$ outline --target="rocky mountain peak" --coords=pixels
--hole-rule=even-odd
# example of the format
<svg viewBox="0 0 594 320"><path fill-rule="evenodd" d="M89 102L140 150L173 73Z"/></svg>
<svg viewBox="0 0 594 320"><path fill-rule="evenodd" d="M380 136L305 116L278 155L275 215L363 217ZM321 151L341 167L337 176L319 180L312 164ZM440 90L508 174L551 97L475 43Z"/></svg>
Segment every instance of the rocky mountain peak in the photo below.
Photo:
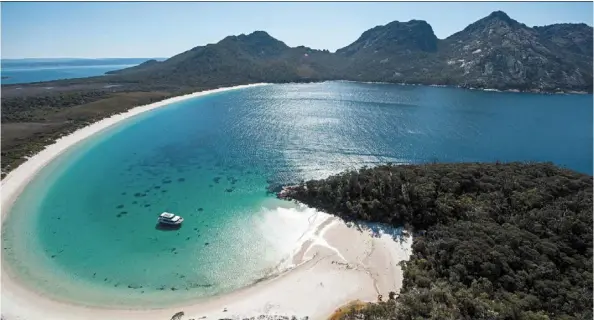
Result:
<svg viewBox="0 0 594 320"><path fill-rule="evenodd" d="M256 57L269 57L278 56L290 48L283 42L271 36L266 31L255 31L249 34L241 34L237 36L229 36L220 41L217 45L237 52L243 52Z"/></svg>
<svg viewBox="0 0 594 320"><path fill-rule="evenodd" d="M501 11L498 10L493 12L486 17L485 20L497 20L506 22L510 22L515 21L509 17L505 12Z"/></svg>
<svg viewBox="0 0 594 320"><path fill-rule="evenodd" d="M249 34L241 34L237 36L228 36L223 39L219 43L231 42L252 43L260 45L273 45L284 44L283 42L271 36L265 31L255 31Z"/></svg>
<svg viewBox="0 0 594 320"><path fill-rule="evenodd" d="M411 20L407 22L394 21L382 26L377 26L363 33L357 40L347 47L337 50L337 53L349 56L361 51L376 52L391 52L389 53L408 51L418 51L435 52L437 49L437 44L438 40L433 31L432 27L426 22L422 20Z"/></svg>
<svg viewBox="0 0 594 320"><path fill-rule="evenodd" d="M489 41L499 43L504 39L516 41L519 39L524 39L534 37L535 33L534 30L522 24L511 18L504 11L495 11L489 15L471 24L461 31L454 34L445 40L464 41L474 40Z"/></svg>

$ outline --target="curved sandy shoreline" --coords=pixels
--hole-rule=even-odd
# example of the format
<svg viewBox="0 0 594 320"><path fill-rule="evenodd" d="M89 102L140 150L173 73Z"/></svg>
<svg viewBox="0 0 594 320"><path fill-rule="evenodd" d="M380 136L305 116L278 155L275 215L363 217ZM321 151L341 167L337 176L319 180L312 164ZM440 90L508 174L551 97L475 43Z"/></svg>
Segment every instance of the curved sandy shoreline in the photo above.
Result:
<svg viewBox="0 0 594 320"><path fill-rule="evenodd" d="M171 307L154 310L134 310L95 308L59 302L32 291L21 284L2 267L0 279L1 283L0 308L3 319L54 319L58 320L81 319L170 319L176 312L183 311L186 319L212 319L256 316L264 314L273 314L324 319L337 308L352 300L374 301L379 293L386 296L389 291L398 291L402 282L402 273L397 263L410 257L412 240L411 236L402 236L403 243L394 242L391 235L373 236L370 231L362 231L348 226L337 218L327 215L325 219L310 236L303 242L293 258L292 264L298 266L274 278L262 281L252 286L204 301L193 303L180 307ZM253 84L193 93L134 108L128 111L94 123L58 140L11 172L2 180L1 187L2 223L7 216L11 206L25 187L41 169L69 148L93 135L135 115L177 102L213 93L261 85Z"/></svg>
<svg viewBox="0 0 594 320"><path fill-rule="evenodd" d="M24 163L9 173L1 182L2 221L3 221L12 204L27 184L44 167L50 162L69 148L93 135L102 131L124 120L148 111L163 107L173 103L182 101L214 93L265 85L270 85L266 83L258 83L203 91L167 99L161 101L146 105L135 107L125 112L114 115L96 122L88 126L82 128L66 136L60 138L54 143L48 146L43 150L31 157Z"/></svg>

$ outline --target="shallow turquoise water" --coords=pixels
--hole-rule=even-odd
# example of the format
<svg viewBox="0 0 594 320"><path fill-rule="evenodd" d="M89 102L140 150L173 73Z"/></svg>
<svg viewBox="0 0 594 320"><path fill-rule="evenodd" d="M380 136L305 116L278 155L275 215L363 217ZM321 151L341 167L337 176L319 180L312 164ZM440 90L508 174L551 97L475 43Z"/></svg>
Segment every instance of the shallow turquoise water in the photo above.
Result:
<svg viewBox="0 0 594 320"><path fill-rule="evenodd" d="M388 162L413 163L432 161L549 161L592 174L592 95L546 95L484 92L445 88L332 82L319 84L274 85L220 93L182 102L130 119L76 147L45 170L17 201L3 230L4 259L21 270L17 272L30 283L65 299L103 304L131 305L159 300L164 304L177 300L205 297L242 287L270 273L279 261L290 254L301 234L307 230L313 211L275 200L265 192L269 183L289 183L303 179L320 178L351 168ZM155 228L156 217L164 210L183 215L186 220L179 231L162 231Z"/></svg>

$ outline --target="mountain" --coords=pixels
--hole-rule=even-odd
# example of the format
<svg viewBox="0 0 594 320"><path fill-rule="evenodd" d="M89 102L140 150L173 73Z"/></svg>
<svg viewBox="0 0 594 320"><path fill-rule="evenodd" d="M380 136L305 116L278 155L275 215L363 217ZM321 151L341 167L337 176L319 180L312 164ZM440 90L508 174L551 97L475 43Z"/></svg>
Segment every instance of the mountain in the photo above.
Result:
<svg viewBox="0 0 594 320"><path fill-rule="evenodd" d="M337 54L348 56L359 54L380 52L391 53L397 53L405 51L412 51L433 52L437 52L438 39L435 35L431 27L427 22L418 20L412 20L408 22L401 22L395 21L383 26L378 26L364 32L355 42L344 48L337 50Z"/></svg>
<svg viewBox="0 0 594 320"><path fill-rule="evenodd" d="M572 90L592 92L592 27L582 24L558 24L540 27L529 27L511 18L503 12L497 11L445 39L438 39L427 22L419 20L404 22L395 21L366 31L353 43L332 53L305 47L290 47L263 31L257 31L247 35L229 36L215 44L199 46L161 62L152 60L135 67L112 72L111 81L191 87L222 86L255 82L288 82L334 80L375 81L401 83L436 84L455 85L466 87L544 91Z"/></svg>
<svg viewBox="0 0 594 320"><path fill-rule="evenodd" d="M368 30L360 38L350 45L336 52L350 60L346 72L352 80L459 85L465 87L550 91L565 90L592 91L592 27L583 24L579 25L568 24L531 28L514 20L503 12L497 11L443 40L437 39L428 23L422 21L394 22Z"/></svg>
<svg viewBox="0 0 594 320"><path fill-rule="evenodd" d="M407 22L394 21L384 26L377 26L365 32L353 43L336 51L337 58L345 59L344 72L348 80L398 82L407 82L407 80L422 79L427 72L439 69L439 60L437 59L439 40L435 35L432 28L426 21L412 20Z"/></svg>
<svg viewBox="0 0 594 320"><path fill-rule="evenodd" d="M173 84L192 86L206 85L214 82L221 86L253 82L280 82L333 79L332 75L338 70L333 56L330 52L301 47L292 48L263 31L257 31L247 35L229 36L215 44L209 44L205 46L199 46L161 62L151 61L135 67L112 72L116 80L137 81L152 83L166 82Z"/></svg>
<svg viewBox="0 0 594 320"><path fill-rule="evenodd" d="M553 91L565 88L575 88L583 91L592 86L592 53L586 54L577 50L567 50L558 40L556 44L552 39L563 39L570 38L569 29L557 28L546 29L547 32L541 32L537 29L531 28L512 19L501 11L497 11L471 25L443 41L443 56L446 60L446 66L442 72L450 77L454 82L476 87L528 89L540 89L546 91ZM592 30L590 26L590 49L592 46Z"/></svg>
<svg viewBox="0 0 594 320"><path fill-rule="evenodd" d="M592 39L593 38L592 27L585 24L569 24L556 24L540 27L535 27L535 30L545 39L554 43L560 47L571 52L588 56L592 56L593 52Z"/></svg>

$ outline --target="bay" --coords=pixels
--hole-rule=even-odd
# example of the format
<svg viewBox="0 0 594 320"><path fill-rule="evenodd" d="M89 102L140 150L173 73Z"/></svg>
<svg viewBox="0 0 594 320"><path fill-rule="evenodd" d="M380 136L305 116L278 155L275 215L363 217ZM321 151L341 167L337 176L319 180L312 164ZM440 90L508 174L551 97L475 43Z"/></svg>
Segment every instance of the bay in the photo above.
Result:
<svg viewBox="0 0 594 320"><path fill-rule="evenodd" d="M474 91L451 88L341 82L326 83L270 85L214 94L173 104L125 121L87 141L60 157L34 180L15 204L3 230L4 257L22 279L56 297L81 303L103 305L158 305L212 296L240 288L278 271L279 262L289 257L317 214L314 210L274 199L267 191L267 187L312 179L320 179L345 170L389 162L402 164L434 162L548 161L592 175L592 95L552 95ZM173 231L156 229L156 217L163 211L175 212L185 217L183 228Z"/></svg>

